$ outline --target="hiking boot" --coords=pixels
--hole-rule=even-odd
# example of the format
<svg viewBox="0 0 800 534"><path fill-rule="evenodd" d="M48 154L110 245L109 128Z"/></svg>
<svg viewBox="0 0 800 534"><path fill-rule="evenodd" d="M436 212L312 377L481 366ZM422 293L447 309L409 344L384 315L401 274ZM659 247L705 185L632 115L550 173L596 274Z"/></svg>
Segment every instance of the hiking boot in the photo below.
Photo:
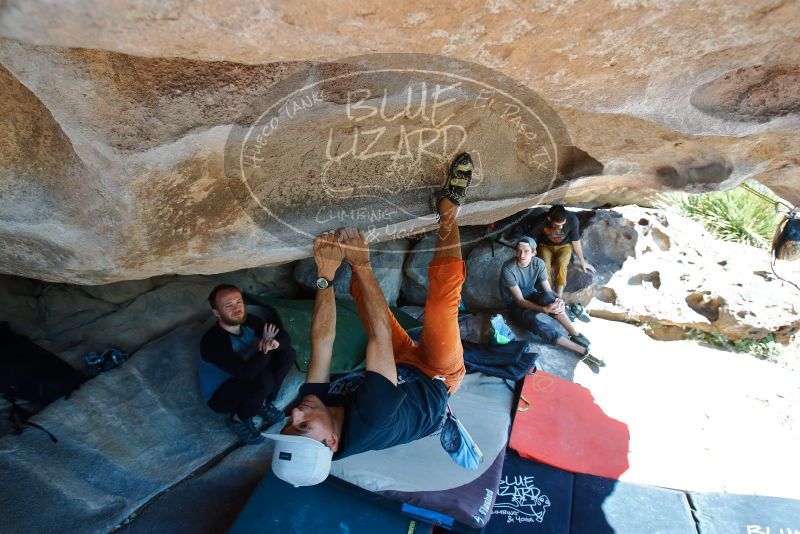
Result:
<svg viewBox="0 0 800 534"><path fill-rule="evenodd" d="M572 342L582 346L586 348L590 348L591 342L582 334L577 332L577 334L569 338Z"/></svg>
<svg viewBox="0 0 800 534"><path fill-rule="evenodd" d="M462 153L455 157L448 170L447 179L442 188L434 192L431 196L431 203L434 213L438 213L438 206L441 199L447 198L459 207L466 197L466 191L471 181L474 167L471 157L468 153Z"/></svg>
<svg viewBox="0 0 800 534"><path fill-rule="evenodd" d="M599 367L605 367L606 363L603 359L595 355L592 355L590 350L587 348L585 354L581 356L581 360L585 362L591 363L596 365Z"/></svg>
<svg viewBox="0 0 800 534"><path fill-rule="evenodd" d="M590 316L586 313L585 309L582 305L578 303L573 303L568 309L573 313L574 317L583 322L590 322Z"/></svg>
<svg viewBox="0 0 800 534"><path fill-rule="evenodd" d="M284 419L284 414L271 402L267 402L258 413L262 420L262 425L269 427Z"/></svg>
<svg viewBox="0 0 800 534"><path fill-rule="evenodd" d="M257 444L263 442L266 438L260 434L254 423L252 418L241 421L236 421L233 417L229 417L226 422L227 426L236 434L238 438L246 444Z"/></svg>

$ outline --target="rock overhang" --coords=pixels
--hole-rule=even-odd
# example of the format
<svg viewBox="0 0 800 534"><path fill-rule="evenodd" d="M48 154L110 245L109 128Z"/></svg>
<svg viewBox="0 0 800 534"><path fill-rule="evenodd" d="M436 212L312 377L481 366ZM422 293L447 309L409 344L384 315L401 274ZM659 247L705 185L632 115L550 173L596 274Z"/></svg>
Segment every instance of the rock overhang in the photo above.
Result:
<svg viewBox="0 0 800 534"><path fill-rule="evenodd" d="M95 13L96 32L79 31L91 1L44 13L39 2L7 3L0 11L0 61L5 69L4 85L24 94L32 113L24 114L33 131L48 132L47 139L62 139L63 157L46 159L23 138L12 134L5 146L22 157L5 162L6 189L56 192L52 185L60 179L59 202L45 210L32 194L4 202L4 213L46 212L47 225L22 214L2 229L5 271L49 280L96 283L142 278L162 273L208 273L291 260L309 254L307 242L287 240L240 211L241 200L225 183L225 144L234 125L256 119L247 109L269 89L302 72L345 72L353 67L339 57L371 51L421 53L474 61L542 96L565 126L581 177L552 184L545 199L515 185L518 171L497 149L490 180L463 213L464 223L487 223L536 203L560 200L585 207L636 202L662 190L709 191L733 187L744 178L757 178L793 203L798 199L796 115L790 85L775 82L792 75L792 29L800 18L790 16L797 6L740 5L736 10L714 7L601 5L549 7L536 4L526 13L501 3L465 6L461 13L409 3L391 14L380 10L365 16L350 6L326 6L318 17L297 18L297 6L278 4L255 19L217 9L211 1L162 9L146 5L135 17L123 7L114 20ZM316 218L320 209L336 214L342 207L321 202L291 178L310 170L285 164L279 173L262 178L264 189L287 199L285 214L303 222ZM324 140L326 118L323 114L296 125L287 153ZM402 201L421 217L401 221L402 230L412 232L431 227L425 216L426 195L419 190ZM759 120L719 113L735 108L737 86L772 98L762 114L757 99L746 100L746 112ZM724 84L725 102L708 102L708 84ZM278 39L265 44L253 30L292 37L289 49ZM667 37L690 30L695 37L689 49ZM234 48L213 37L224 27L239 40ZM344 211L372 209L370 199L350 200ZM480 136L484 144L503 145L510 137L491 133ZM474 31L442 22L467 16L475 22ZM582 36L563 43L567 20ZM362 32L347 38L339 31L358 21ZM710 23L714 16L724 18L736 32ZM6 108L4 116L20 121L20 110ZM427 167L431 176L444 171L442 162ZM343 138L351 124L337 124ZM323 20L341 22L336 32ZM783 29L765 34L763 27ZM210 12L219 24L208 24Z"/></svg>

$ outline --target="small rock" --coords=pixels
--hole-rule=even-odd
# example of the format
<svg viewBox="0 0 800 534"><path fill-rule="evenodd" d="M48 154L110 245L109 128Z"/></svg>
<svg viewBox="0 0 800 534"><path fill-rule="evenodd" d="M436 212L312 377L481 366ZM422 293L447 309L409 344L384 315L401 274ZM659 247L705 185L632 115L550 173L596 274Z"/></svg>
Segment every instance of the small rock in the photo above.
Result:
<svg viewBox="0 0 800 534"><path fill-rule="evenodd" d="M500 294L499 285L501 270L504 263L515 256L514 250L508 247L495 245L494 254L491 242L481 242L470 253L467 260L467 277L462 292L462 298L468 310L495 310L507 308Z"/></svg>

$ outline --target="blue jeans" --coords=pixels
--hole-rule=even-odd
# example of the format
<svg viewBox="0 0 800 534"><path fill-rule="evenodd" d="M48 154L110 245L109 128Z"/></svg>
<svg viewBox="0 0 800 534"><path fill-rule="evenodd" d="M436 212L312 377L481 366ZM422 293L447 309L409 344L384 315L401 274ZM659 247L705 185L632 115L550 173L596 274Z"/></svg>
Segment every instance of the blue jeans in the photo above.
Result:
<svg viewBox="0 0 800 534"><path fill-rule="evenodd" d="M546 343L554 344L563 335L555 326L551 324L545 319L546 313L536 311L518 306L516 303L512 303L509 310L512 320L519 325L529 330L543 339ZM549 305L557 299L556 295L552 292L538 291L525 298L537 305L544 306Z"/></svg>

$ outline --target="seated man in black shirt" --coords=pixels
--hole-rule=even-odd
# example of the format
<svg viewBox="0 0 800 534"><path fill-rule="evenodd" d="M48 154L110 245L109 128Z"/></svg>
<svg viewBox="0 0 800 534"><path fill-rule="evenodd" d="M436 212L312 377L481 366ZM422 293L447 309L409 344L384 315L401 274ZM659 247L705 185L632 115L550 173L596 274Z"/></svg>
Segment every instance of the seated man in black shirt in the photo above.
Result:
<svg viewBox="0 0 800 534"><path fill-rule="evenodd" d="M552 279L555 294L558 298L562 297L567 281L568 268L574 251L580 263L582 272L595 272L595 268L585 259L580 237L579 220L575 214L566 210L563 205L553 205L548 211L535 219L531 224L528 234L538 241L538 255L545 265L548 273L548 284Z"/></svg>
<svg viewBox="0 0 800 534"><path fill-rule="evenodd" d="M243 442L250 444L264 441L252 418L259 414L265 424L271 425L283 418L282 413L273 404L284 380L295 360L295 353L289 335L281 326L280 320L274 309L264 306L263 318L247 313L240 290L232 285L221 285L214 288L209 296L209 301L218 322L207 331L201 341L200 380L203 397L215 412L230 414L227 424Z"/></svg>
<svg viewBox="0 0 800 534"><path fill-rule="evenodd" d="M458 320L458 309L465 273L456 214L472 176L472 161L468 154L460 154L450 165L446 185L432 196L440 221L435 256L429 267L429 287L419 344L412 340L391 313L371 268L367 243L358 229L348 228L318 237L313 244L319 279L312 325L312 352L307 381L299 390L299 399L280 435L267 435L276 442L271 468L276 476L296 486L318 484L328 476L331 461L367 451L384 449L416 440L438 431L442 425L449 396L457 390L465 374L465 369ZM359 379L330 383L330 370L336 322L336 310L331 280L343 259L351 265L353 274L351 289L367 334L366 370Z"/></svg>

